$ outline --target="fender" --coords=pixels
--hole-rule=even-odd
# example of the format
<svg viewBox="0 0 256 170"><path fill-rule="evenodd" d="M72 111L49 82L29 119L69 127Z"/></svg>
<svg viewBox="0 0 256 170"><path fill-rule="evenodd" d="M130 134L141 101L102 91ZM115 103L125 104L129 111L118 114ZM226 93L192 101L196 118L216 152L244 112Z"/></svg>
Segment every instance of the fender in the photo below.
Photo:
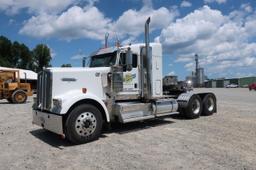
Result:
<svg viewBox="0 0 256 170"><path fill-rule="evenodd" d="M66 114L71 107L76 103L80 101L85 99L89 99L93 100L97 102L101 105L104 110L107 121L108 123L110 120L110 118L109 113L105 104L102 99L101 99L95 95L89 92L85 93L87 94L82 93L82 91L78 90L73 90L58 96L54 97L62 100L62 107L60 113L61 114Z"/></svg>
<svg viewBox="0 0 256 170"><path fill-rule="evenodd" d="M177 100L179 107L178 106L179 110L181 108L186 108L190 99L195 93L193 92L184 92L186 93L182 93L178 96Z"/></svg>

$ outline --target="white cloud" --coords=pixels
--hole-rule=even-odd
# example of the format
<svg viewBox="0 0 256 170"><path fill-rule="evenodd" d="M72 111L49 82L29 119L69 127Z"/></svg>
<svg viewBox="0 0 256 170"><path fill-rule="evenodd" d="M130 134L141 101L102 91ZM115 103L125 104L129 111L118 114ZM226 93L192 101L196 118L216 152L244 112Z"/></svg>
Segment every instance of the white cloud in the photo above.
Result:
<svg viewBox="0 0 256 170"><path fill-rule="evenodd" d="M176 74L174 73L176 72L172 71L167 74L170 76L174 76Z"/></svg>
<svg viewBox="0 0 256 170"><path fill-rule="evenodd" d="M96 2L99 0L0 0L0 11L3 11L8 14L11 15L19 13L20 11L25 9L27 11L30 13L40 14L41 13L56 14L61 12L66 9L71 5L82 4L89 6L91 6Z"/></svg>
<svg viewBox="0 0 256 170"><path fill-rule="evenodd" d="M143 7L139 10L130 9L126 11L118 18L116 22L113 23L113 31L119 36L123 37L127 35L132 37L136 37L142 33L144 32L144 24L147 18L151 16L150 30L153 31L157 29L161 29L166 26L169 25L176 15L176 13L168 10L167 8L163 7L156 9L151 8L150 5L144 5L144 7Z"/></svg>
<svg viewBox="0 0 256 170"><path fill-rule="evenodd" d="M22 34L28 35L34 37L57 37L61 39L65 39L68 40L85 37L85 38L98 39L104 39L104 34L108 31L111 24L111 20L107 18L95 7L86 8L82 8L77 6L73 6L66 11L59 15L42 14L37 16L34 16L27 21L26 21L24 25L19 32Z"/></svg>
<svg viewBox="0 0 256 170"><path fill-rule="evenodd" d="M170 24L167 28L163 29L159 37L155 39L163 44L165 54L166 53L173 53L177 54L176 62L183 62L188 70L194 69L194 55L195 53L199 54L201 66L206 68L207 71L213 74L222 75L226 72L230 72L244 68L252 69L256 64L256 45L255 41L251 41L256 35L255 27L256 23L255 14L249 16L243 15L239 21L235 18L233 13L225 16L219 10L214 10L207 6L194 11L183 18L178 19L173 23Z"/></svg>
<svg viewBox="0 0 256 170"><path fill-rule="evenodd" d="M40 1L34 0L0 0L0 10L4 11L8 14L17 14L20 10L25 9L26 9L30 12L40 13L41 12L51 12L56 11L54 12L59 12L66 8L69 5L75 2L73 1L75 0L38 0Z"/></svg>
<svg viewBox="0 0 256 170"><path fill-rule="evenodd" d="M86 57L89 57L87 55L80 53L76 54L70 58L72 59L70 60L80 60Z"/></svg>
<svg viewBox="0 0 256 170"><path fill-rule="evenodd" d="M227 0L204 0L205 3L211 3L215 2L219 4L222 4L227 2Z"/></svg>
<svg viewBox="0 0 256 170"><path fill-rule="evenodd" d="M191 7L192 5L192 3L188 1L184 0L183 0L180 5L182 7Z"/></svg>
<svg viewBox="0 0 256 170"><path fill-rule="evenodd" d="M211 10L208 6L204 6L203 8L199 10L195 10L194 12L189 14L185 17L181 19L177 19L176 22L170 24L169 26L162 30L159 41L171 47L170 50L173 48L177 49L177 48L191 45L192 44L199 39L206 39L214 33L221 24L225 22L226 19L222 17L221 12L215 10Z"/></svg>
<svg viewBox="0 0 256 170"><path fill-rule="evenodd" d="M151 17L151 31L157 30L167 26L173 20L176 15L176 11L171 11L164 7L157 9L153 9L151 5L150 1L145 1L143 6L140 10L136 10L130 9L126 11L115 21L112 20L104 16L105 15L94 6L90 6L88 5L83 8L78 6L71 7L67 10L60 14L49 14L43 13L39 15L31 17L30 19L24 22L24 26L20 29L19 33L22 34L34 37L44 38L51 37L56 37L68 40L80 38L88 38L92 39L103 40L106 32L110 34L109 38L113 40L117 35L120 40L127 39L134 42L138 36L144 32L144 26L145 20L149 17Z"/></svg>
<svg viewBox="0 0 256 170"><path fill-rule="evenodd" d="M244 27L246 32L252 36L251 38L255 38L256 34L256 28L255 30L256 26L256 14L253 15L248 17L247 16Z"/></svg>
<svg viewBox="0 0 256 170"><path fill-rule="evenodd" d="M241 7L242 9L249 13L251 13L253 10L252 6L248 3L244 4L242 4Z"/></svg>
<svg viewBox="0 0 256 170"><path fill-rule="evenodd" d="M11 25L15 23L17 21L14 19L9 19L8 24Z"/></svg>
<svg viewBox="0 0 256 170"><path fill-rule="evenodd" d="M214 2L219 4L223 4L227 2L227 0L204 0L204 3L214 3Z"/></svg>

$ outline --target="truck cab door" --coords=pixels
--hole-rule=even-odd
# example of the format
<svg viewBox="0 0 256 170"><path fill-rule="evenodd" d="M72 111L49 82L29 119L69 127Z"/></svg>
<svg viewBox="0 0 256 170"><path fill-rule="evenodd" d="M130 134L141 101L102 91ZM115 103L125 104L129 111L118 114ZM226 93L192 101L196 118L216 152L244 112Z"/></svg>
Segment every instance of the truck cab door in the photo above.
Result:
<svg viewBox="0 0 256 170"><path fill-rule="evenodd" d="M132 69L130 71L125 67L127 64L125 58L125 53L120 53L120 60L119 64L120 64L124 66L123 75L123 92L129 92L131 94L139 94L139 90L138 73L138 55L136 54L132 54L132 66L131 64Z"/></svg>

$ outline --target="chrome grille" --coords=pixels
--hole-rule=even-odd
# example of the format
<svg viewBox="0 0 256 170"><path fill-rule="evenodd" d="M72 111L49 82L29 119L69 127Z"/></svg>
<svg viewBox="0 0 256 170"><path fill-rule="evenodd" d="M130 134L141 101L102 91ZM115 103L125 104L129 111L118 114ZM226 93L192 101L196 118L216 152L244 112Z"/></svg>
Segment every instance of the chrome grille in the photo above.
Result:
<svg viewBox="0 0 256 170"><path fill-rule="evenodd" d="M51 109L52 101L52 75L50 71L46 70L44 70L38 74L37 92L37 105L38 109L43 110L49 110Z"/></svg>

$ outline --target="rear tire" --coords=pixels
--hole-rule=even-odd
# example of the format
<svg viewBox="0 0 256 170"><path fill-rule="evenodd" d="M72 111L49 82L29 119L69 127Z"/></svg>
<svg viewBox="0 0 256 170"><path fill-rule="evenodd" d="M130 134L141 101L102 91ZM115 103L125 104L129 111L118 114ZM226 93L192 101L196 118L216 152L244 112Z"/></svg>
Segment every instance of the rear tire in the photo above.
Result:
<svg viewBox="0 0 256 170"><path fill-rule="evenodd" d="M194 94L189 100L188 104L186 108L184 108L183 113L184 116L188 119L192 119L199 118L201 114L202 110L202 103L201 99L198 95Z"/></svg>
<svg viewBox="0 0 256 170"><path fill-rule="evenodd" d="M75 144L81 144L89 142L98 139L101 133L102 127L102 115L100 111L94 106L89 104L84 104L78 106L71 111L67 118L65 125L65 133L68 140Z"/></svg>
<svg viewBox="0 0 256 170"><path fill-rule="evenodd" d="M18 104L25 103L27 100L27 94L22 90L16 90L12 95L12 102Z"/></svg>
<svg viewBox="0 0 256 170"><path fill-rule="evenodd" d="M203 99L203 108L202 115L208 116L214 114L212 113L216 112L216 97L212 94L207 94Z"/></svg>

